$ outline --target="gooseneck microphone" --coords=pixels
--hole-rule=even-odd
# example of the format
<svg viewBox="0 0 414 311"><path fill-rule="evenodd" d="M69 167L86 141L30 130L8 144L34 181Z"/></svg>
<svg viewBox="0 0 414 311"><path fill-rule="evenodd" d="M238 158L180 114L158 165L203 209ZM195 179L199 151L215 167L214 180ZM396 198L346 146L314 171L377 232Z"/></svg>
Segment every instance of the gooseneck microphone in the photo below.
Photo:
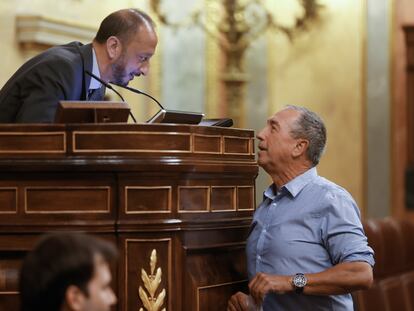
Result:
<svg viewBox="0 0 414 311"><path fill-rule="evenodd" d="M159 101L152 96L140 90L127 86L112 83L115 85L135 93L144 95L156 102L161 109L160 111L159 111L146 122L149 123L154 123L158 122L169 123L194 124L198 124L204 116L205 114L194 112L171 110L166 109L161 105Z"/></svg>
<svg viewBox="0 0 414 311"><path fill-rule="evenodd" d="M117 86L128 90L138 94L141 94L148 97L157 103L158 106L163 110L165 110L165 108L161 105L159 101L157 100L152 96L144 92L134 88L127 86L116 84L115 85Z"/></svg>
<svg viewBox="0 0 414 311"><path fill-rule="evenodd" d="M116 93L121 99L124 103L125 101L121 94L116 90L108 83L104 81L89 71L85 70L85 73L92 77L99 82L109 89L110 89ZM134 123L138 123L137 122L134 116L130 110L129 114L134 122Z"/></svg>
<svg viewBox="0 0 414 311"><path fill-rule="evenodd" d="M204 115L203 113L183 111L169 110L165 109L160 103L160 102L150 95L144 92L134 88L113 83L112 84L130 91L139 94L146 96L156 102L161 109L151 119L146 122L151 123L159 122L170 123L193 124L199 124ZM89 75L101 83L108 88L112 90L121 97L124 102L125 102L121 95L108 83L102 80L90 72L88 71L84 71ZM130 111L131 116L136 124L135 119Z"/></svg>

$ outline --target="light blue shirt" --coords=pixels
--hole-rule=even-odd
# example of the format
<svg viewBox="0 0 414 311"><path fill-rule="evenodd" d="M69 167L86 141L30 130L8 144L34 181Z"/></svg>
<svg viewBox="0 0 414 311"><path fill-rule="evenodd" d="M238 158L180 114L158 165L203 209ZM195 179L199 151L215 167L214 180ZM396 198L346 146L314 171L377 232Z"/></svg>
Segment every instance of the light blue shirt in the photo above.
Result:
<svg viewBox="0 0 414 311"><path fill-rule="evenodd" d="M283 186L275 193L275 186L271 186L264 192L264 200L255 212L246 247L249 279L253 278L259 272L281 275L293 275L297 273L315 273L323 271L339 263L345 262L362 261L374 265L373 251L367 244L367 239L364 233L360 219L360 212L354 200L347 191L335 184L317 175L316 168L312 168ZM314 296L292 292L287 294L279 295L272 293L266 295L263 305L263 311L288 310L295 311L311 310L309 311L326 310L333 311L354 310L351 294L324 296Z"/></svg>
<svg viewBox="0 0 414 311"><path fill-rule="evenodd" d="M99 78L100 78L100 73L99 66L98 66L96 54L94 48L92 48L92 54L93 58L92 65L92 73ZM101 88L101 83L92 77L91 78L89 88L88 90L92 90Z"/></svg>

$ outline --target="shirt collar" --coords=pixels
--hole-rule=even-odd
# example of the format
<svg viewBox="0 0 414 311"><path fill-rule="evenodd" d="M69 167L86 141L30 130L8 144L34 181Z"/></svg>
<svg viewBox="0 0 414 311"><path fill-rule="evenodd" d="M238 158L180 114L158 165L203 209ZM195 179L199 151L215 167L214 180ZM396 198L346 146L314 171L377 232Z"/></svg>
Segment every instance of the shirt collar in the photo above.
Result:
<svg viewBox="0 0 414 311"><path fill-rule="evenodd" d="M318 176L316 167L312 167L312 168L304 172L303 174L299 175L280 188L280 192L288 191L295 198L301 190L314 179ZM275 192L276 188L273 184L268 187L264 193L264 197L274 200L274 199L278 193Z"/></svg>
<svg viewBox="0 0 414 311"><path fill-rule="evenodd" d="M306 171L302 174L296 177L290 181L284 186L290 193L293 197L296 197L299 192L308 184L318 176L317 172L316 167L312 167L312 168Z"/></svg>
<svg viewBox="0 0 414 311"><path fill-rule="evenodd" d="M92 54L93 58L92 65L92 73L99 78L100 78L100 73L96 55L94 48L92 48ZM102 88L101 87L101 83L95 79L93 78L91 78L89 88L89 90Z"/></svg>
<svg viewBox="0 0 414 311"><path fill-rule="evenodd" d="M275 190L276 186L273 184L271 185L267 188L263 194L263 201L267 198L268 198L272 201L273 201L277 194L276 192L275 194Z"/></svg>

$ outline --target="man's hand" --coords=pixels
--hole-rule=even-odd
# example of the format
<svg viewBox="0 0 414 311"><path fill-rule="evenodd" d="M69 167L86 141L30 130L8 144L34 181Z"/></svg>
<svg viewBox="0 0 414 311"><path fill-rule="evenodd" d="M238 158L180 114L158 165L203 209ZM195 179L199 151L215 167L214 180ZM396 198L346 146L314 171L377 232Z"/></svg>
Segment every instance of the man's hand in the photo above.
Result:
<svg viewBox="0 0 414 311"><path fill-rule="evenodd" d="M273 292L279 294L283 294L294 289L291 282L291 276L272 275L263 273L259 273L250 281L249 285L250 293L253 298L258 305L262 303L265 296L268 292Z"/></svg>
<svg viewBox="0 0 414 311"><path fill-rule="evenodd" d="M232 296L228 302L227 311L247 311L248 309L248 295L245 294L241 292L238 292Z"/></svg>

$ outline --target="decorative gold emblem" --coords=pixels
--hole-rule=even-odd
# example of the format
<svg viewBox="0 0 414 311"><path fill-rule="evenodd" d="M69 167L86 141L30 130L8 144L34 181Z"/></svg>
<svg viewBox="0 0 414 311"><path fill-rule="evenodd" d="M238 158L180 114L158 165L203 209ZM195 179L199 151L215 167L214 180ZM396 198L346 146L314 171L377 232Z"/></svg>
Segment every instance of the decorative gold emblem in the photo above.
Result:
<svg viewBox="0 0 414 311"><path fill-rule="evenodd" d="M139 289L139 296L143 304L144 308L148 311L159 311L163 304L167 292L163 288L157 297L156 294L158 288L161 282L162 275L162 271L160 267L158 267L155 274L154 273L156 267L157 261L157 253L154 248L151 253L150 260L150 267L151 271L149 276L144 269L141 269L141 278L144 284L146 291L140 286ZM144 309L140 307L139 311L144 311ZM166 308L164 308L160 311L166 311Z"/></svg>

